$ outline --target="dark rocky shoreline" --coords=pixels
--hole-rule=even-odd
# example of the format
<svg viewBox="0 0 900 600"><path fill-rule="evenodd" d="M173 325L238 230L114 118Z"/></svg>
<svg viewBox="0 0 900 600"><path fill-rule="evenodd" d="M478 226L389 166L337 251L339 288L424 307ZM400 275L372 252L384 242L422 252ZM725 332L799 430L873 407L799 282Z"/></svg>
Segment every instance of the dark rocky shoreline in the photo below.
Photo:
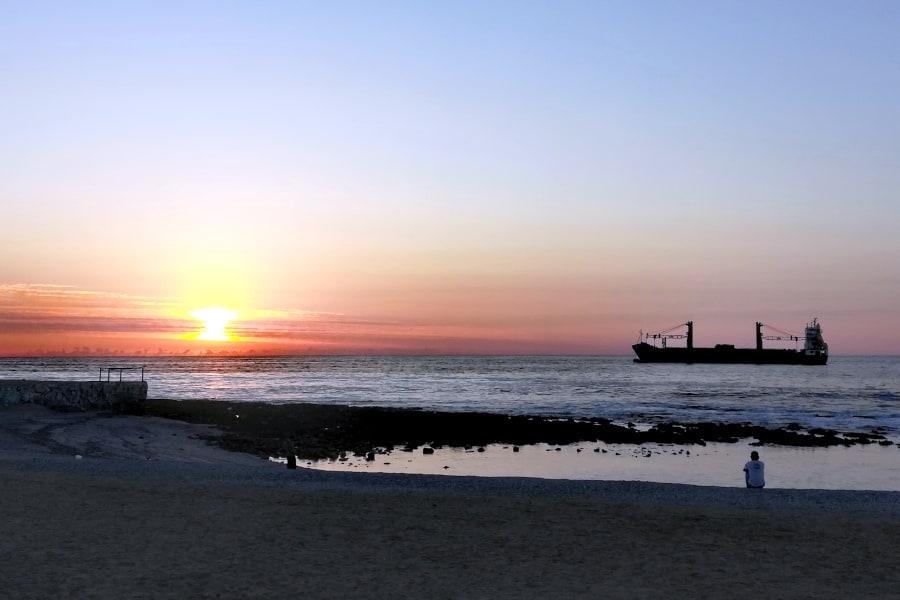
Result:
<svg viewBox="0 0 900 600"><path fill-rule="evenodd" d="M284 456L291 444L297 457L303 459L335 458L343 453L365 455L399 448L434 447L477 447L495 443L518 445L544 443L561 445L582 442L599 442L625 444L657 443L687 445L714 442L733 443L743 439L754 439L753 445L774 445L806 447L850 446L858 444L894 445L880 433L842 432L820 429L805 430L795 423L783 428L767 428L750 424L700 423L661 423L645 430L599 418L572 419L537 416L513 416L490 413L457 413L398 408L313 404L277 404L249 402L150 399L146 403L141 414L217 426L225 433L210 440L227 449L263 456Z"/></svg>

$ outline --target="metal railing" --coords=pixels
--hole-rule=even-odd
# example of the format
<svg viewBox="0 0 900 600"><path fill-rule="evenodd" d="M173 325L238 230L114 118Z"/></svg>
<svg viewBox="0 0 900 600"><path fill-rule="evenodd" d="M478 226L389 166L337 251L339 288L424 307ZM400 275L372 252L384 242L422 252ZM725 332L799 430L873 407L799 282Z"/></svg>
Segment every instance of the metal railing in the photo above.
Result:
<svg viewBox="0 0 900 600"><path fill-rule="evenodd" d="M106 373L106 380L107 382L111 381L111 375L113 371L118 371L119 377L118 382L123 381L123 372L127 370L135 370L140 369L141 377L141 381L144 381L144 366L136 367L101 367L99 373L99 381L103 381L104 370Z"/></svg>

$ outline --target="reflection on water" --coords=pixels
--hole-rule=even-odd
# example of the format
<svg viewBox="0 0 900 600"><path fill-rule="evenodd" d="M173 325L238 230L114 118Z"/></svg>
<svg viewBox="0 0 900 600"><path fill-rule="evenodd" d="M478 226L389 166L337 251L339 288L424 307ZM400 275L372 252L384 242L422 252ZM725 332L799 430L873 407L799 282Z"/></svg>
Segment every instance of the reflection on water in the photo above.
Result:
<svg viewBox="0 0 900 600"><path fill-rule="evenodd" d="M875 490L900 491L900 449L895 445L885 447L874 445L845 448L822 448L752 447L748 444L710 444L703 446L644 445L638 446L589 443L569 446L523 445L516 453L511 446L487 446L484 451L441 448L429 456L420 449L409 452L398 450L376 456L374 461L366 461L364 457L349 457L344 461L304 462L300 465L326 470L489 476L516 476L560 479L631 480L727 487L744 487L743 467L753 449L757 449L766 465L767 488Z"/></svg>

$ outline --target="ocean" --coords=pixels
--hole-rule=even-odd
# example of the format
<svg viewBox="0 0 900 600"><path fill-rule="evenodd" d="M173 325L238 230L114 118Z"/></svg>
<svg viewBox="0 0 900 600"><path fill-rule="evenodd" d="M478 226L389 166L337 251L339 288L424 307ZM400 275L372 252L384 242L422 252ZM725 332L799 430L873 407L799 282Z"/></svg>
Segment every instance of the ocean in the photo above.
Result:
<svg viewBox="0 0 900 600"><path fill-rule="evenodd" d="M571 417L602 417L639 426L662 422L740 422L775 427L796 423L805 428L820 427L845 432L879 433L900 444L900 357L831 356L827 366L751 365L677 365L633 363L631 356L421 356L161 357L150 356L130 358L0 358L0 379L118 379L120 372L106 370L123 366L122 379L147 379L151 398L200 399L285 403L301 402L410 407L448 411L474 411ZM845 487L849 489L900 489L900 454L900 449L893 445L885 449L766 449L791 466L793 484L808 482L813 487ZM659 459L612 469L617 477L712 484L706 475L725 459L734 462L749 453L748 446L722 444L695 450L688 472ZM505 458L484 472L493 451L502 456L502 449L489 449L475 461L462 453L438 455L458 474L500 474L597 478L610 470L593 473L591 464L573 470L576 460L531 457L512 470ZM376 465L352 462L316 465L323 468L361 468L423 472L445 468L419 457L414 461ZM605 454L646 458L644 450L609 448ZM701 456L710 456L713 447L722 457L700 467ZM823 483L820 478L842 468L849 472ZM555 458L567 455L562 449L537 448L529 451L552 451ZM659 450L659 456L679 453ZM699 480L691 469L701 471Z"/></svg>
<svg viewBox="0 0 900 600"><path fill-rule="evenodd" d="M421 356L409 357L355 356L241 358L221 357L56 358L0 359L0 378L87 379L106 378L109 367L127 367L123 379L146 378L151 398L206 399L284 403L301 402L410 407L450 411L472 411L576 417L605 417L616 421L652 424L661 421L691 422L698 421L745 422L773 427L796 423L804 427L822 427L845 431L880 431L900 441L900 357L831 357L827 366L637 364L628 356Z"/></svg>

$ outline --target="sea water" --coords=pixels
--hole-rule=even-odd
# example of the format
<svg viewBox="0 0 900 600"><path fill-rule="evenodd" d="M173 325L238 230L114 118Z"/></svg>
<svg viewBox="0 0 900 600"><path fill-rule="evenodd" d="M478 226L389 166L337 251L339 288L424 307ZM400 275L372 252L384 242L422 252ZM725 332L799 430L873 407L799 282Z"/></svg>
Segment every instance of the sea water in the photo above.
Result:
<svg viewBox="0 0 900 600"><path fill-rule="evenodd" d="M150 398L258 401L280 403L301 402L404 407L450 411L472 411L574 417L604 417L616 421L641 423L714 421L721 422L744 422L773 427L796 423L804 427L821 427L845 431L880 431L900 439L900 357L831 357L826 366L640 364L625 356L421 356L409 357L355 356L317 357L172 357L0 359L0 379L131 379L143 377L148 381ZM126 371L107 371L111 367L127 367Z"/></svg>
<svg viewBox="0 0 900 600"><path fill-rule="evenodd" d="M634 363L629 356L380 356L242 357L206 356L165 357L148 356L128 358L58 358L0 359L0 379L133 379L143 377L148 381L150 398L207 399L284 403L302 402L409 407L449 411L473 411L570 417L601 417L642 426L664 421L749 423L775 428L795 423L805 428L821 427L844 432L881 433L895 443L900 442L900 357L831 356L826 366L758 365L678 365ZM360 468L409 471L550 476L585 478L619 478L695 482L698 473L716 472L715 465L728 465L728 472L750 452L746 444L695 447L690 460L676 450L656 447L628 462L613 457L629 457L634 448L607 448L604 454L597 445L577 449L528 448L527 453L544 452L524 460L522 452L512 459L500 448L486 448L484 453L442 450L432 459L408 457L365 465L353 463L319 464L324 468ZM900 448L824 449L766 448L763 453L796 471L781 487L802 487L847 487L851 489L900 489ZM814 485L832 466L837 473L824 485ZM720 477L700 476L700 483L716 484ZM505 458L492 461L493 452Z"/></svg>

